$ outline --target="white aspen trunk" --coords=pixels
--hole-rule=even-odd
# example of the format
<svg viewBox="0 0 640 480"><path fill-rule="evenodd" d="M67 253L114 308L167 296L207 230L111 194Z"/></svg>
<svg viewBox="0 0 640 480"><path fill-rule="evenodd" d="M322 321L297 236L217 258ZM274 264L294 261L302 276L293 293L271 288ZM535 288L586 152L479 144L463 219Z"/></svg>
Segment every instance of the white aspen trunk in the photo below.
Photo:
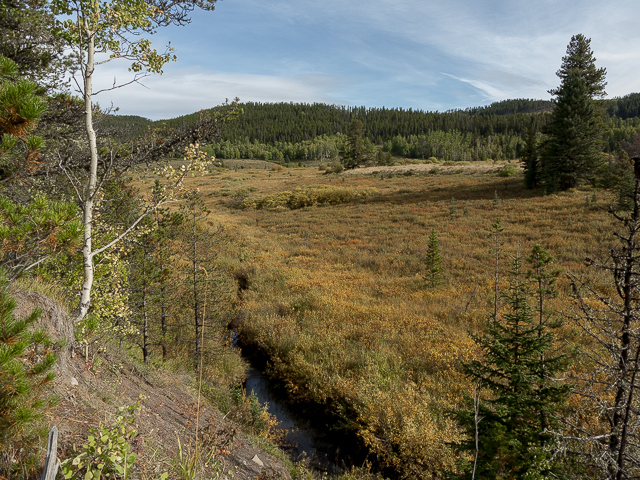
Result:
<svg viewBox="0 0 640 480"><path fill-rule="evenodd" d="M79 303L73 315L74 324L80 321L86 316L89 309L91 300L91 293L94 277L94 272L92 242L92 226L95 190L97 182L97 168L98 160L96 134L93 127L92 112L92 80L95 64L95 52L94 33L89 28L85 19L84 21L85 31L87 35L87 59L85 69L83 73L85 114L85 129L90 149L90 169L88 181L84 190L83 217L83 245L82 249L84 276Z"/></svg>

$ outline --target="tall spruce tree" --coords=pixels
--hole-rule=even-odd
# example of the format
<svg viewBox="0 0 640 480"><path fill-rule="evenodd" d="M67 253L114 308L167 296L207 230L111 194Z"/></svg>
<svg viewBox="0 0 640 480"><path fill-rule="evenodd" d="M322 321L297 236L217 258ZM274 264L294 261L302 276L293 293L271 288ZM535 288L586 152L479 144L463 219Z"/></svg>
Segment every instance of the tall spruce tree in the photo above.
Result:
<svg viewBox="0 0 640 480"><path fill-rule="evenodd" d="M462 456L458 478L491 479L503 478L524 479L556 478L562 470L554 456L554 439L548 430L557 426L556 414L564 403L569 388L550 379L563 369L566 363L563 355L553 353L554 335L549 329L553 325L548 322L544 300L552 293L556 272L547 270L551 259L544 250L536 245L530 259L533 265L533 274L527 275L523 272L521 256L514 257L508 290L503 295L507 309L497 321L493 315L489 315L485 334L472 337L484 354L483 360L476 360L464 366L464 371L477 387L476 395L465 397L466 406L453 415L467 435L464 440L453 446ZM529 304L532 288L539 301L535 311Z"/></svg>
<svg viewBox="0 0 640 480"><path fill-rule="evenodd" d="M572 37L557 75L561 80L560 86L548 92L555 97L555 108L551 121L542 131L548 136L541 150L541 180L550 191L563 190L575 187L582 181L591 177L603 160L601 149L601 139L604 129L603 115L604 111L602 100L606 94L605 89L605 81L606 69L596 67L594 58L590 45L590 40L580 34Z"/></svg>
<svg viewBox="0 0 640 480"><path fill-rule="evenodd" d="M371 158L371 148L369 143L365 136L364 124L358 119L353 119L349 125L343 160L343 165L345 169L351 169L356 168Z"/></svg>

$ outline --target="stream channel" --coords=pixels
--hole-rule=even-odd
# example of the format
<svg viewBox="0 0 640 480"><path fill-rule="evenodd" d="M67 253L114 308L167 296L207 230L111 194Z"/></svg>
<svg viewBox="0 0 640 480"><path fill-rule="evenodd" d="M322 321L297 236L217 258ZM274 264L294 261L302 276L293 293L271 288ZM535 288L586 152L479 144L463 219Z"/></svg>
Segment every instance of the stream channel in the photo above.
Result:
<svg viewBox="0 0 640 480"><path fill-rule="evenodd" d="M318 406L294 404L288 401L286 389L263 373L267 362L259 355L249 355L250 347L241 343L236 334L235 346L241 347L242 356L249 361L251 366L247 372L245 384L246 395L250 396L253 390L261 404L267 404L269 413L275 416L281 429L286 430L285 443L293 460L299 460L306 457L313 468L332 475L339 474L345 467L363 464L367 458L367 452L355 435L332 429L329 423L337 421Z"/></svg>

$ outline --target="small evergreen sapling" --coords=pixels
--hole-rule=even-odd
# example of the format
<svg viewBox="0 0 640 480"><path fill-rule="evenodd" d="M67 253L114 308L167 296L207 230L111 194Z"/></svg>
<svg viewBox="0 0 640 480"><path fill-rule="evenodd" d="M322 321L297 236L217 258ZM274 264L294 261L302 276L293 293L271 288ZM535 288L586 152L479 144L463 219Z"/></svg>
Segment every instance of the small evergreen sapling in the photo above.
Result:
<svg viewBox="0 0 640 480"><path fill-rule="evenodd" d="M498 207L500 203L500 199L498 195L497 188L494 192L494 196L493 201L494 206Z"/></svg>
<svg viewBox="0 0 640 480"><path fill-rule="evenodd" d="M434 288L443 282L444 276L444 265L440 253L439 243L435 229L432 229L429 237L425 263L426 271L425 278L429 287Z"/></svg>

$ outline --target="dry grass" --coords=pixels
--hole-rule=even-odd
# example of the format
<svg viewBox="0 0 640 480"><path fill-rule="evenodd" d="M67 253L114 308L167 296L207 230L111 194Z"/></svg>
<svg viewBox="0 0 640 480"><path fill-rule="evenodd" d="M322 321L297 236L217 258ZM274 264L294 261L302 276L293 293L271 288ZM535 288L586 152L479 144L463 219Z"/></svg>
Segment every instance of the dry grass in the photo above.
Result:
<svg viewBox="0 0 640 480"><path fill-rule="evenodd" d="M482 329L487 313L492 310L492 275L488 227L499 216L505 229L505 254L513 254L518 247L525 255L537 242L554 254L558 267L584 275L583 257L605 254L612 239L612 221L605 208L614 195L599 191L596 205L586 205L592 191L575 191L549 196L523 190L521 175L506 179L496 176L502 165L490 163L456 167L429 164L425 175L396 175L365 175L324 175L314 168L295 168L274 172L263 168L226 171L190 181L200 189L218 221L233 226L233 250L239 266L251 266L250 288L243 297L240 331L246 340L270 355L273 374L285 382L294 398L324 404L356 431L382 462L411 477L436 478L455 461L445 442L454 440L458 432L444 413L456 407L468 386L458 367L475 355L474 345L467 332ZM378 195L338 205L316 206L297 209L241 210L232 206L234 197L263 196L319 184L358 189L376 187ZM427 236L433 227L437 231L445 267L445 285L429 291L423 278ZM561 280L557 308L561 310L569 304L567 280ZM576 335L576 326L566 325L562 332L571 338ZM456 199L457 216L451 216L451 199ZM509 260L502 261L504 274ZM603 287L606 280L595 278Z"/></svg>

